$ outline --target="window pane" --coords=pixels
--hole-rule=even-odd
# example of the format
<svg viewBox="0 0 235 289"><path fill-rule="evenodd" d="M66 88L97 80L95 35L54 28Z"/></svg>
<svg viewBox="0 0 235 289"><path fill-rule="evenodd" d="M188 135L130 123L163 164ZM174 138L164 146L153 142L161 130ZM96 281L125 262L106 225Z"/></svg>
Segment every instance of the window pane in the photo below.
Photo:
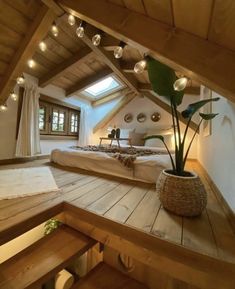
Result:
<svg viewBox="0 0 235 289"><path fill-rule="evenodd" d="M45 130L45 111L46 113L45 107L41 106L39 109L39 129L41 130Z"/></svg>
<svg viewBox="0 0 235 289"><path fill-rule="evenodd" d="M57 131L58 129L57 124L52 123L54 124L52 124L52 129L53 131Z"/></svg>

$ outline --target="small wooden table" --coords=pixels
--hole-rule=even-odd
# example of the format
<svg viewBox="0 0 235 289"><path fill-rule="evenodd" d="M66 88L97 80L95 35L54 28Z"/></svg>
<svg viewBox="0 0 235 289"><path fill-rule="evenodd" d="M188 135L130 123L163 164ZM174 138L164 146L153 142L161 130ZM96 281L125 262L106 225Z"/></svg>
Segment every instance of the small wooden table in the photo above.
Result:
<svg viewBox="0 0 235 289"><path fill-rule="evenodd" d="M120 141L128 141L129 144L132 148L132 145L131 138L112 138L104 137L100 137L100 141L99 146L101 146L103 140L108 140L112 141L110 143L110 148L112 145L113 141L117 141L118 146L120 149Z"/></svg>

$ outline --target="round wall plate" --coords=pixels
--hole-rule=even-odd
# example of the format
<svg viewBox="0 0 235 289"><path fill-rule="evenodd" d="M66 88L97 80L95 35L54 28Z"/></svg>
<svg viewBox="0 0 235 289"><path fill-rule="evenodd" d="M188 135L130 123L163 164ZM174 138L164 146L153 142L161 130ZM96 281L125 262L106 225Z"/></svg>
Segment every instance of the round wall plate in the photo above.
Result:
<svg viewBox="0 0 235 289"><path fill-rule="evenodd" d="M139 113L137 116L137 121L141 123L145 122L146 118L146 115L143 113Z"/></svg>
<svg viewBox="0 0 235 289"><path fill-rule="evenodd" d="M124 120L126 123L130 123L133 119L133 115L130 113L129 113L124 116Z"/></svg>
<svg viewBox="0 0 235 289"><path fill-rule="evenodd" d="M151 120L154 122L158 122L161 118L161 117L160 113L156 112L151 115Z"/></svg>

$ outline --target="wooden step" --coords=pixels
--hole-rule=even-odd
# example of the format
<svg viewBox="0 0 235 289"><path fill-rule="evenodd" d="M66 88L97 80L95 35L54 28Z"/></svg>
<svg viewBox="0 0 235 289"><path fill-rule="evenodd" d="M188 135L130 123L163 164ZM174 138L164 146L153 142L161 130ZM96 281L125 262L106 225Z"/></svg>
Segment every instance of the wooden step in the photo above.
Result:
<svg viewBox="0 0 235 289"><path fill-rule="evenodd" d="M102 262L96 267L91 271L75 285L71 288L74 289L147 289L147 287L141 283L120 272L106 264Z"/></svg>
<svg viewBox="0 0 235 289"><path fill-rule="evenodd" d="M69 264L76 257L80 256L97 243L96 241L78 232L67 226L63 225L52 233L46 236L0 265L0 289L25 289L34 288L44 283Z"/></svg>

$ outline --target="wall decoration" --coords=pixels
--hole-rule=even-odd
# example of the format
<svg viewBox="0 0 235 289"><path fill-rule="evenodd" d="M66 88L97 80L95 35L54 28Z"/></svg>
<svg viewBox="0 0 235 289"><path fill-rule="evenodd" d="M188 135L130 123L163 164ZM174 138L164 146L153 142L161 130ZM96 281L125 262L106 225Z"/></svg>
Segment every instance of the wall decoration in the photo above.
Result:
<svg viewBox="0 0 235 289"><path fill-rule="evenodd" d="M146 118L146 115L143 113L139 113L137 116L137 121L141 123L145 122Z"/></svg>
<svg viewBox="0 0 235 289"><path fill-rule="evenodd" d="M161 117L160 113L156 112L151 115L151 120L154 122L158 122L161 118Z"/></svg>
<svg viewBox="0 0 235 289"><path fill-rule="evenodd" d="M204 137L209 136L212 134L212 121L210 120L204 120L204 122L202 124L202 133ZM205 87L203 87L202 96L202 100L207 99L212 99L212 92L209 88ZM203 108L201 112L205 114L211 114L212 112L212 102L208 102Z"/></svg>
<svg viewBox="0 0 235 289"><path fill-rule="evenodd" d="M124 116L124 120L127 124L128 123L132 122L133 118L133 115L130 113L129 113Z"/></svg>

